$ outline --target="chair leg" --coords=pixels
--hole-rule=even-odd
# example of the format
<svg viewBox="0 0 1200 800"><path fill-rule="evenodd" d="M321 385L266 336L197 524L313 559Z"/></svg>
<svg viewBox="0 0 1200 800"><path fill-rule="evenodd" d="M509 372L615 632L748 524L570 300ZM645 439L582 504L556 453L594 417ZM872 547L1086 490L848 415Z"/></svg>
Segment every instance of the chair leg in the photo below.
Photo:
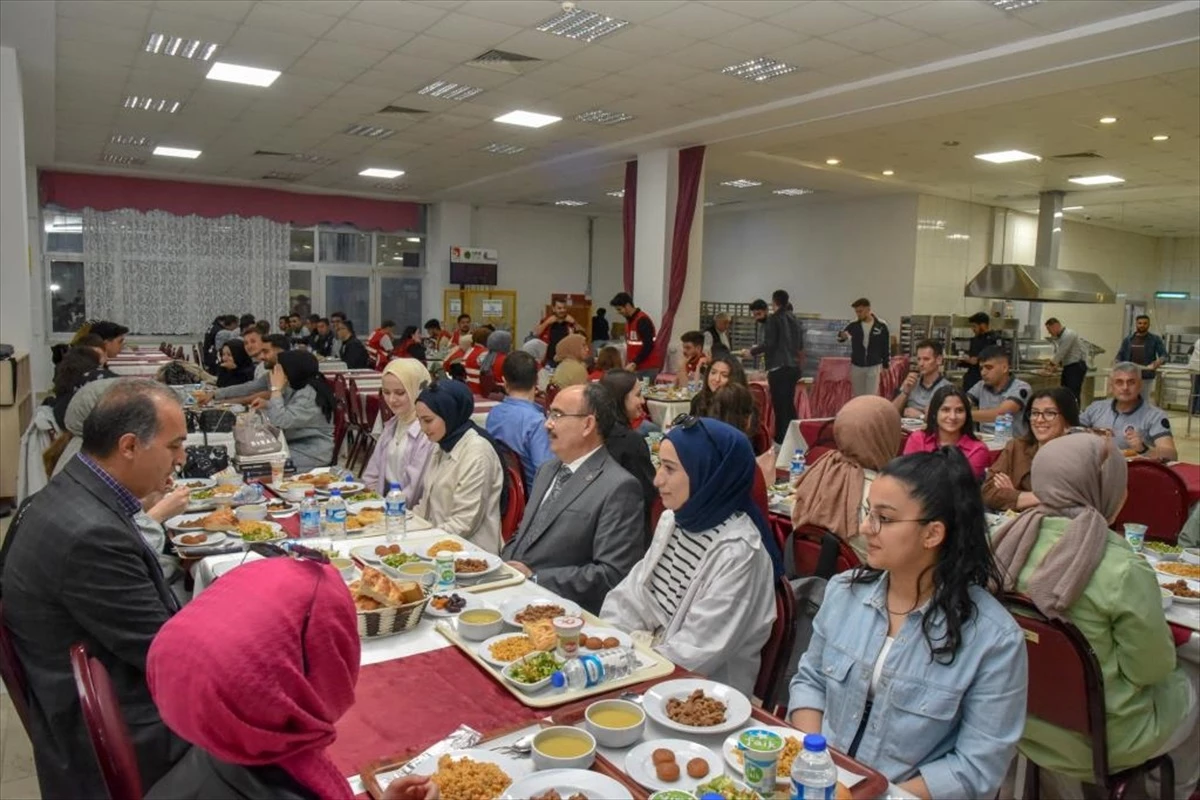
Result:
<svg viewBox="0 0 1200 800"><path fill-rule="evenodd" d="M1161 800L1171 800L1174 796L1175 774L1173 762L1169 755L1165 755L1159 765L1158 769L1160 782L1159 793Z"/></svg>
<svg viewBox="0 0 1200 800"><path fill-rule="evenodd" d="M1030 760L1027 765L1023 795L1024 800L1040 800L1040 793L1039 768L1035 763Z"/></svg>

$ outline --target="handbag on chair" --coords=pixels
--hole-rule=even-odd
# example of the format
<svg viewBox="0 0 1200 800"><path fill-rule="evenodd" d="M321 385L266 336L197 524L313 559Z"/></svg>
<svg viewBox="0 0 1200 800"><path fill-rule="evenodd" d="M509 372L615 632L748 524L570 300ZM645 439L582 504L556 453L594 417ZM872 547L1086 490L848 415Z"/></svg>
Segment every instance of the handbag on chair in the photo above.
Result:
<svg viewBox="0 0 1200 800"><path fill-rule="evenodd" d="M240 456L257 456L280 452L282 448L278 429L271 425L259 411L240 415L233 430L237 451Z"/></svg>

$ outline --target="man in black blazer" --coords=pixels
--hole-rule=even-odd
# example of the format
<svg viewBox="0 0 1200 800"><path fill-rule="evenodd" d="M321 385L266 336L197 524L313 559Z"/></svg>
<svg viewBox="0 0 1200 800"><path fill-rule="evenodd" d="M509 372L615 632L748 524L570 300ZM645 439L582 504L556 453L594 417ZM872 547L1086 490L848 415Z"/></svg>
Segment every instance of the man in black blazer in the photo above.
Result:
<svg viewBox="0 0 1200 800"><path fill-rule="evenodd" d="M642 493L637 480L611 459L603 440L615 423L618 411L608 391L597 383L563 388L551 403L546 424L555 458L544 463L537 473L520 526L511 541L501 551L511 565L543 586L594 613L598 613L608 591L623 579L644 553Z"/></svg>
<svg viewBox="0 0 1200 800"><path fill-rule="evenodd" d="M132 517L142 508L139 499L167 486L175 467L183 463L186 426L179 400L172 390L151 380L131 378L115 381L84 422L81 451L50 483L21 506L0 552L0 583L6 624L29 684L32 743L42 798L108 797L82 716L69 659L69 647L83 642L89 655L98 658L109 672L136 749L143 786L150 787L187 749L187 744L170 733L161 720L147 688L144 671L148 649L159 628L179 607L164 579L157 556L142 537Z"/></svg>

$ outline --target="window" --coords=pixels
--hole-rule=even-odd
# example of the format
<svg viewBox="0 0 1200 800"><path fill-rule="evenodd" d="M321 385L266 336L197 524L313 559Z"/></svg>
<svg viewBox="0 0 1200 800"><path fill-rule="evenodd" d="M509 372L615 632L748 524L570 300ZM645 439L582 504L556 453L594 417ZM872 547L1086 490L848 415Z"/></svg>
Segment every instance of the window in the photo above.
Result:
<svg viewBox="0 0 1200 800"><path fill-rule="evenodd" d="M84 291L84 267L82 261L61 261L55 260L50 262L50 281L49 285L51 308L52 333L74 333L87 318Z"/></svg>
<svg viewBox="0 0 1200 800"><path fill-rule="evenodd" d="M421 237L402 234L396 235L390 235L378 234L376 238L376 266L385 267L421 268L424 264L424 243Z"/></svg>
<svg viewBox="0 0 1200 800"><path fill-rule="evenodd" d="M315 258L314 246L315 242L315 231L311 229L292 229L290 233L290 250L289 261L293 262L312 263Z"/></svg>
<svg viewBox="0 0 1200 800"><path fill-rule="evenodd" d="M320 262L325 263L360 264L372 264L372 235L368 233L346 232L331 232L321 231L319 234Z"/></svg>
<svg viewBox="0 0 1200 800"><path fill-rule="evenodd" d="M76 253L83 253L82 215L48 211L43 216L46 237L45 252Z"/></svg>
<svg viewBox="0 0 1200 800"><path fill-rule="evenodd" d="M312 312L313 305L312 290L312 271L308 269L289 269L289 314L299 314L304 321Z"/></svg>

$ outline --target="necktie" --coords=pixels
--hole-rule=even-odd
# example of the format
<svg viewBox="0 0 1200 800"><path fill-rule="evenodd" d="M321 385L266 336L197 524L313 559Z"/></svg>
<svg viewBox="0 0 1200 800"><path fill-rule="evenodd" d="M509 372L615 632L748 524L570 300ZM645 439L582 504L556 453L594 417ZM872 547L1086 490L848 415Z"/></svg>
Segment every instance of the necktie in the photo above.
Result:
<svg viewBox="0 0 1200 800"><path fill-rule="evenodd" d="M569 467L562 464L556 473L555 478L544 499L540 508L543 508L549 505L561 491L567 481L573 473Z"/></svg>

